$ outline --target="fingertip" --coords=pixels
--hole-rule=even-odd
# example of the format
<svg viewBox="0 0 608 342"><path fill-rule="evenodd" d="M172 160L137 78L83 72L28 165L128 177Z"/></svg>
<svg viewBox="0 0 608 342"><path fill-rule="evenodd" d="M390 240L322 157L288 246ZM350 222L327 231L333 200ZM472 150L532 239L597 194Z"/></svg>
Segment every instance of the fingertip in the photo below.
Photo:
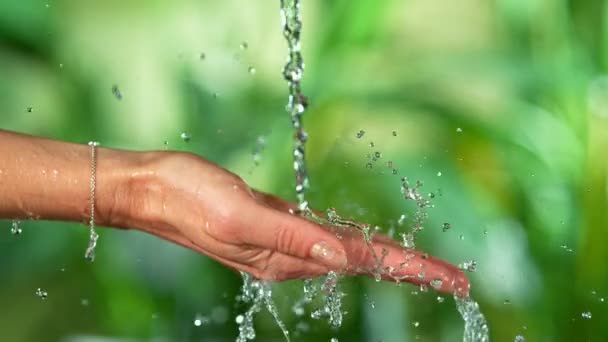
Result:
<svg viewBox="0 0 608 342"><path fill-rule="evenodd" d="M453 278L453 292L455 296L462 297L468 297L470 289L470 283L468 278L462 270L457 270Z"/></svg>
<svg viewBox="0 0 608 342"><path fill-rule="evenodd" d="M324 265L334 270L342 270L346 268L348 263L345 251L342 247L334 246L330 245L327 241L319 241L312 246L309 253L311 258Z"/></svg>

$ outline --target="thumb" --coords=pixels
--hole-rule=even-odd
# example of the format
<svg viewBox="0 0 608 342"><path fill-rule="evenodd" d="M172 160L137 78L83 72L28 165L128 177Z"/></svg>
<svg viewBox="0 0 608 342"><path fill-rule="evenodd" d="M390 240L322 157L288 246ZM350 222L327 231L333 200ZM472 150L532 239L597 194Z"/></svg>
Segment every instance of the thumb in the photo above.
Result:
<svg viewBox="0 0 608 342"><path fill-rule="evenodd" d="M311 259L333 270L341 270L346 268L347 260L343 245L333 233L324 229L318 225L299 217L259 205L253 217L243 217L244 221L240 226L244 228L239 230L239 237L242 242L262 248L275 251L302 259Z"/></svg>

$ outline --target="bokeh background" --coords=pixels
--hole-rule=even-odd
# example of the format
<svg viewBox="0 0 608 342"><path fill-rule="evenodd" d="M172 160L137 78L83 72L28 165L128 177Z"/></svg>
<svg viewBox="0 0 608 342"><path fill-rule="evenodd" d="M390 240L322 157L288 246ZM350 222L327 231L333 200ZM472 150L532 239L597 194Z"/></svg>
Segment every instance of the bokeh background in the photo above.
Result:
<svg viewBox="0 0 608 342"><path fill-rule="evenodd" d="M410 227L396 224L400 215L412 215L414 209L400 195L400 176L424 182L423 191L436 195L424 232L419 234L418 247L455 263L476 259L477 271L471 274L473 292L490 324L492 341L512 341L520 334L527 341L608 341L608 236L608 5L602 0L304 0L304 88L312 103L304 121L310 136L308 159L312 183L310 202L317 208L335 207L342 215L401 233ZM0 0L0 128L82 143L96 138L105 146L134 150L167 149L197 153L235 172L256 187L294 200L290 120L284 110L287 90L281 72L287 53L281 30L279 1L210 0L134 1ZM10 221L4 220L0 236L0 341L233 341L237 333L235 316L247 308L235 301L241 277L208 258L136 231L101 230L97 262L88 265L83 259L88 233L82 224L24 221L22 236L10 235ZM358 278L343 281L345 321L341 330L331 330L326 322L294 316L290 307L302 294L300 281L276 285L274 295L294 341L327 341L333 336L342 341L459 341L464 327L450 298L413 288ZM266 312L257 319L258 341L282 341L280 332ZM49 293L45 301L34 294L38 287ZM443 233L443 223L452 227Z"/></svg>

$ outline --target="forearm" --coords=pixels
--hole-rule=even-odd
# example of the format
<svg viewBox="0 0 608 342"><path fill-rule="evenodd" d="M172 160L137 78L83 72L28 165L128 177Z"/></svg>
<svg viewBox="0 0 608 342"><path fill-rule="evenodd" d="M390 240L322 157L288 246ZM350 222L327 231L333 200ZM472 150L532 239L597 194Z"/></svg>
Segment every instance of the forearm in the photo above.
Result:
<svg viewBox="0 0 608 342"><path fill-rule="evenodd" d="M91 199L91 146L75 144L18 134L0 130L0 217L10 219L24 219L29 218L38 219L88 222L90 217ZM142 160L142 154L114 150L97 147L96 152L96 177L95 214L97 224L112 226L125 226L129 224L124 201L129 198L130 186Z"/></svg>

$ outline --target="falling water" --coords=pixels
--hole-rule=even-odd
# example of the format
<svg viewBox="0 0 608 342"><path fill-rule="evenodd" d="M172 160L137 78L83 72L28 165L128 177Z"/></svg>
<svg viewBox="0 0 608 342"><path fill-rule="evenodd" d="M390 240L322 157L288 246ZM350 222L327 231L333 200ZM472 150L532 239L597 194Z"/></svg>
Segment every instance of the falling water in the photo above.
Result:
<svg viewBox="0 0 608 342"><path fill-rule="evenodd" d="M305 156L305 148L308 136L304 129L302 119L308 105L308 101L301 88L304 69L300 38L302 26L300 0L280 0L283 25L283 33L288 46L288 55L287 62L283 70L283 76L288 85L289 95L286 109L290 116L294 130L294 146L293 150L295 178L296 182L295 187L298 206L298 214L318 223L331 225L335 227L352 228L360 231L375 260L375 266L371 270L378 282L384 274L391 275L383 267L385 253L379 258L372 247L372 236L373 232L368 224L361 224L341 218L334 209L327 209L326 218L317 216L311 211L305 195L309 185ZM244 342L255 339L256 335L253 323L254 315L265 307L271 314L287 340L290 340L289 332L279 317L276 307L272 299L271 283L254 279L250 275L243 273L244 282L240 300L251 305L244 314L238 316L236 321L239 326L239 335L236 342ZM312 311L310 316L314 319L327 318L331 326L337 328L341 326L343 317L342 306L343 293L339 290L339 275L331 271L324 279L320 287L316 286L314 281L310 279L304 281L304 297L293 306L293 311L299 316L304 315L304 305L311 303L319 292L324 295L324 305ZM465 322L464 342L484 342L489 341L487 324L476 302L469 298L456 297L457 308ZM428 215L426 209L434 206L419 192L423 184L419 181L412 185L403 177L401 188L403 198L416 202L416 210L411 231L403 235L403 248L408 249L414 248L415 235L424 228L423 224ZM437 279L429 284L434 288L440 288L442 284ZM366 131L361 130L356 137L361 139ZM449 229L449 224L444 224L444 231ZM405 216L401 216L400 225L405 220ZM381 158L380 152L376 152L376 158ZM241 49L246 49L248 45L241 45ZM424 278L424 272L421 272L420 277ZM474 266L474 262L467 266Z"/></svg>
<svg viewBox="0 0 608 342"><path fill-rule="evenodd" d="M300 38L302 25L301 21L300 0L281 0L281 13L283 21L283 33L288 46L288 59L283 71L283 75L288 84L289 92L288 104L286 108L290 115L295 133L293 154L294 160L294 167L296 182L295 188L297 197L298 207L301 212L306 212L308 209L308 203L305 198L305 193L309 186L309 181L305 161L305 147L307 139L307 134L303 128L302 117L307 108L308 102L306 97L301 90L301 82L304 70L304 63L301 51L301 45Z"/></svg>
<svg viewBox="0 0 608 342"><path fill-rule="evenodd" d="M457 308L465 323L463 342L489 342L489 329L484 316L481 312L478 304L470 297L462 298L455 296L455 300Z"/></svg>
<svg viewBox="0 0 608 342"><path fill-rule="evenodd" d="M242 291L240 299L245 303L250 304L249 309L243 314L237 316L236 321L239 326L239 334L236 340L238 342L245 342L256 339L256 335L253 322L254 315L259 312L265 307L272 316L285 337L286 341L290 341L289 332L279 316L278 311L272 297L272 293L271 284L266 281L257 280L247 273L242 273L243 281Z"/></svg>

